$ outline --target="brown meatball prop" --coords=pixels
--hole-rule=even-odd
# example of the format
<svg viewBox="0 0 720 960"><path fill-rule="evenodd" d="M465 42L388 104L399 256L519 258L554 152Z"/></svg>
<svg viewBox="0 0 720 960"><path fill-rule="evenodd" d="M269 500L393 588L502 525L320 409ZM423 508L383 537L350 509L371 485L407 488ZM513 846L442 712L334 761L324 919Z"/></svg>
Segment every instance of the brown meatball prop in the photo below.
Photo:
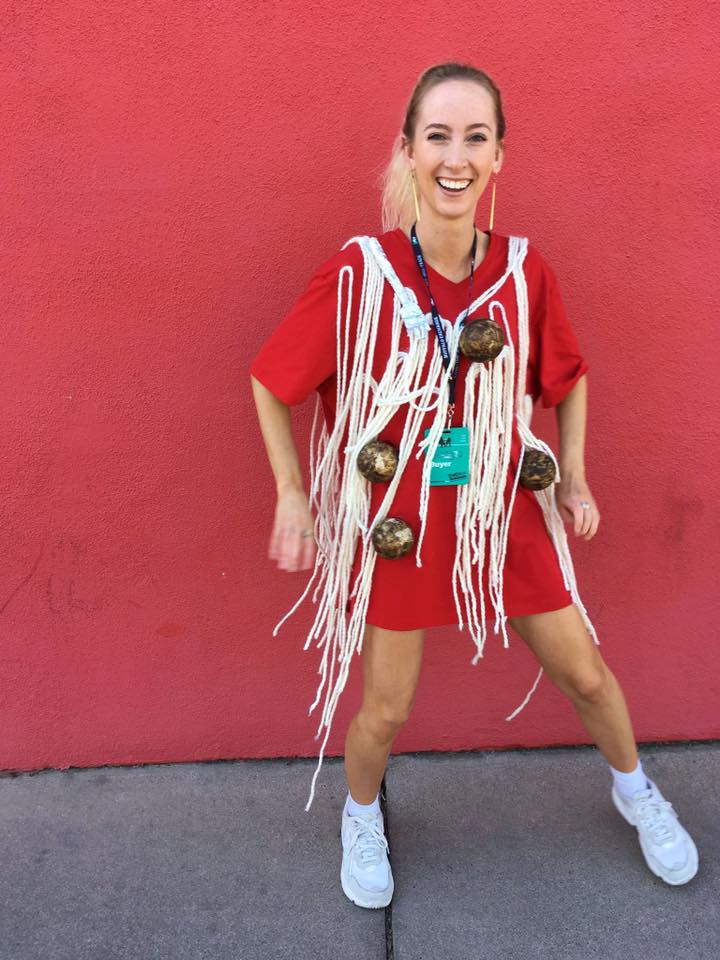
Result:
<svg viewBox="0 0 720 960"><path fill-rule="evenodd" d="M357 457L357 466L361 474L370 481L380 483L388 482L395 474L398 462L398 454L396 448L390 443L375 439L365 444L361 449Z"/></svg>
<svg viewBox="0 0 720 960"><path fill-rule="evenodd" d="M556 473L555 466L551 457L538 448L525 448L523 455L521 467L520 482L523 487L534 490L543 489L551 485L554 481Z"/></svg>
<svg viewBox="0 0 720 960"><path fill-rule="evenodd" d="M464 326L461 332L459 342L459 348L462 354L472 361L482 362L494 360L502 350L505 344L504 334L500 326L490 319L475 320Z"/></svg>
<svg viewBox="0 0 720 960"><path fill-rule="evenodd" d="M414 536L411 528L404 520L397 518L387 518L374 526L371 537L373 545L379 556L388 559L395 559L403 556L411 550L414 544Z"/></svg>

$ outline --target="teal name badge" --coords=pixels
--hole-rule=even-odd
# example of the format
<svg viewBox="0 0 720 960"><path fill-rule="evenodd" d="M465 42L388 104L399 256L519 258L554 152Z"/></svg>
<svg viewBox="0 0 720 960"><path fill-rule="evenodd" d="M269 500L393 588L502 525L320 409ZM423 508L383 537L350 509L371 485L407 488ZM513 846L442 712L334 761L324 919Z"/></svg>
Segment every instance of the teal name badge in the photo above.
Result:
<svg viewBox="0 0 720 960"><path fill-rule="evenodd" d="M431 466L430 485L460 485L469 483L469 432L467 427L459 426L444 429L435 452L435 456ZM427 428L424 433L425 439L430 432Z"/></svg>

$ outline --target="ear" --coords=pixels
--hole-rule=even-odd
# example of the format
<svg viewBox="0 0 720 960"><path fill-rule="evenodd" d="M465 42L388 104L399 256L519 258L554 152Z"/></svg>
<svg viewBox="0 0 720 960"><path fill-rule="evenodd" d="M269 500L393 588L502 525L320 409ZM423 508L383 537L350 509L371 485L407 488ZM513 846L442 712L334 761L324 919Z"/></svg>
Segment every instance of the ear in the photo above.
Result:
<svg viewBox="0 0 720 960"><path fill-rule="evenodd" d="M496 153L495 160L493 166L493 172L497 175L500 171L502 167L504 160L504 143L500 142L496 148Z"/></svg>
<svg viewBox="0 0 720 960"><path fill-rule="evenodd" d="M407 164L409 169L412 169L413 165L410 161L412 161L414 152L412 143L403 136L402 136L401 140L402 144L402 149L408 163Z"/></svg>

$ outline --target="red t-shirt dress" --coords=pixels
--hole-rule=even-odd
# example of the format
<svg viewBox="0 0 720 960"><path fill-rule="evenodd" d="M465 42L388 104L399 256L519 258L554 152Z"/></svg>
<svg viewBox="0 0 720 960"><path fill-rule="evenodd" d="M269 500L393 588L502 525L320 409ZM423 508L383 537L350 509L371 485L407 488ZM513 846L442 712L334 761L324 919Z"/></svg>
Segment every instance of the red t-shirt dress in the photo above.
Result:
<svg viewBox="0 0 720 960"><path fill-rule="evenodd" d="M356 323L364 266L362 250L353 242L320 265L287 315L269 336L251 364L250 373L288 406L302 403L317 389L329 431L333 428L336 405L336 330L338 274L343 265L354 267L352 303ZM420 568L416 564L415 549L397 559L376 558L366 622L385 629L404 630L459 623L451 584L455 545L456 486L431 486ZM566 314L553 270L530 243L524 263L529 305L529 353L526 392L547 408L560 403L588 368ZM572 603L570 592L565 588L558 559L535 494L518 484L511 516L503 578L504 612L511 617L559 609ZM415 291L421 310L430 312L429 298L408 237L399 227L377 237L401 282ZM404 519L418 536L420 528L419 503L422 458L410 457L387 515ZM475 270L472 293L473 301L503 275L507 264L509 237L490 231L487 253ZM426 265L433 296L442 317L454 320L467 306L470 279L453 282ZM384 283L372 377L379 380L390 352L394 292ZM513 341L517 347L517 314L514 283L510 275L493 299L503 302ZM452 425L462 425L465 374L471 361L461 355ZM398 446L407 412L404 404L377 438ZM522 445L515 424L504 500L508 505ZM374 517L384 495L385 485L372 483L370 517ZM485 569L484 578L486 617L494 619ZM350 584L359 570L360 547L358 543ZM468 319L487 317L487 302ZM422 424L419 436L433 423L433 410ZM434 328L427 333L439 350ZM410 343L404 330L400 350Z"/></svg>

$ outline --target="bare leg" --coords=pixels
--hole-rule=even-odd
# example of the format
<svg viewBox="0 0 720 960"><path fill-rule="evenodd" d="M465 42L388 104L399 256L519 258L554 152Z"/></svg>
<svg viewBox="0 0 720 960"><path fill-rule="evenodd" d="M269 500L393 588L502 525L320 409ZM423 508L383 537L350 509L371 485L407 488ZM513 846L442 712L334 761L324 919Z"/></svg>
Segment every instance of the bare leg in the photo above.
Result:
<svg viewBox="0 0 720 960"><path fill-rule="evenodd" d="M577 606L573 604L560 610L520 617L508 618L511 625L533 652L550 678L570 699L584 726L609 764L622 772L629 772L637 766L638 754L627 705L618 681L603 659L596 645L588 634Z"/></svg>
<svg viewBox="0 0 720 960"><path fill-rule="evenodd" d="M415 695L422 659L424 630L394 631L367 625L363 642L363 699L362 706L349 725L345 742L344 767L350 793L355 801L362 804L371 804L378 793L386 767L392 743L397 733L409 715Z"/></svg>

